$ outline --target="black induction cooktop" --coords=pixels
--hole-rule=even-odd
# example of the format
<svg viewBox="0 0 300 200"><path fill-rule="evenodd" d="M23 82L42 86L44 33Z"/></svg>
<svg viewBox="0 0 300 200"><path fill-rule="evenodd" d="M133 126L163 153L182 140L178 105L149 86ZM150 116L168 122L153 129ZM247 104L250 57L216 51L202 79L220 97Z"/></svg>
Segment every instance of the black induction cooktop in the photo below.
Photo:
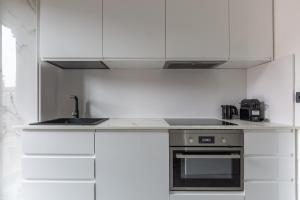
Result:
<svg viewBox="0 0 300 200"><path fill-rule="evenodd" d="M170 125L173 126L233 126L238 124L236 124L232 123L216 119L202 118L181 118L183 119L177 118L168 118L164 120Z"/></svg>

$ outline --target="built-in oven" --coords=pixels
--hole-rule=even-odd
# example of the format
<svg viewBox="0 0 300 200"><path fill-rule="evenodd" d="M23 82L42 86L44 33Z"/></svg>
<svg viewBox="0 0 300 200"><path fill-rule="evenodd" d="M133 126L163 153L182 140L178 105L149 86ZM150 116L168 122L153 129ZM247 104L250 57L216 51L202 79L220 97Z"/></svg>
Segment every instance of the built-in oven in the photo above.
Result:
<svg viewBox="0 0 300 200"><path fill-rule="evenodd" d="M170 191L195 191L200 190L213 191L226 190L235 191L243 190L244 181L243 174L243 130L170 130Z"/></svg>

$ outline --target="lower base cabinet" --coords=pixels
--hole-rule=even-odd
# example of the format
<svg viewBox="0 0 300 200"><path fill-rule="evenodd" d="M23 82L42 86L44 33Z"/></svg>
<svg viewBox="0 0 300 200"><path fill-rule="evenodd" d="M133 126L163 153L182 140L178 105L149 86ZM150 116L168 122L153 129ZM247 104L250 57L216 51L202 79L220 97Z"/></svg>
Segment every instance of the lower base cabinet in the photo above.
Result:
<svg viewBox="0 0 300 200"><path fill-rule="evenodd" d="M295 140L296 138L293 130L286 129L288 130L245 130L245 200L296 200L296 186L295 182L296 178L295 157Z"/></svg>
<svg viewBox="0 0 300 200"><path fill-rule="evenodd" d="M132 132L121 131L119 132L97 132L95 137L96 153L96 200L169 200L169 143L168 132Z"/></svg>
<svg viewBox="0 0 300 200"><path fill-rule="evenodd" d="M94 190L95 188L94 183L85 183L63 182L49 182L39 181L29 182L25 181L27 182L23 182L23 185L22 200L94 200L95 198L95 194Z"/></svg>
<svg viewBox="0 0 300 200"><path fill-rule="evenodd" d="M295 195L295 184L292 182L249 182L245 184L245 192L246 196L245 200L296 200Z"/></svg>

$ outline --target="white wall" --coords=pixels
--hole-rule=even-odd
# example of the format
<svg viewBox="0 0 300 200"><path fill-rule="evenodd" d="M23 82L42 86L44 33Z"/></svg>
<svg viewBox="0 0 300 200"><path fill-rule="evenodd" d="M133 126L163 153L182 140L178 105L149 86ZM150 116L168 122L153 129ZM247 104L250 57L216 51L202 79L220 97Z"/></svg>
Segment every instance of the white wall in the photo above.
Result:
<svg viewBox="0 0 300 200"><path fill-rule="evenodd" d="M282 58L278 59L273 62L258 66L247 70L247 98L255 98L264 101L266 109L265 116L270 122L277 123L281 123L286 124L293 125L294 117L294 108L293 104L294 100L294 57L292 56Z"/></svg>
<svg viewBox="0 0 300 200"><path fill-rule="evenodd" d="M147 70L66 70L62 72L59 84L59 99L57 102L58 110L63 111L57 116L69 116L72 111L73 107L72 101L69 100L68 95L73 94L79 95L84 102L81 102L81 111L85 116L119 118L135 118L190 117L221 117L220 104L234 104L238 107L240 101L246 97L246 71L239 69L230 69L192 70L161 70L149 69Z"/></svg>
<svg viewBox="0 0 300 200"><path fill-rule="evenodd" d="M300 0L274 0L275 2L275 44L275 57L276 59L293 54L295 54L295 72L296 70L295 79L295 87L296 91L300 91L300 28L299 24L300 18ZM300 104L295 104L295 125L300 126Z"/></svg>

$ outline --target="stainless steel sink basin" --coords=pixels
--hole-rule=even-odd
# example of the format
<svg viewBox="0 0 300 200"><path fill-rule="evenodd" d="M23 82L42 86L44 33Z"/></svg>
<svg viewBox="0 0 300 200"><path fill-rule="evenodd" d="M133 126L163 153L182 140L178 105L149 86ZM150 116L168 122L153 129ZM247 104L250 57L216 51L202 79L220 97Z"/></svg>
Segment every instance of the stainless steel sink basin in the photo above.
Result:
<svg viewBox="0 0 300 200"><path fill-rule="evenodd" d="M96 125L101 123L109 119L107 118L58 118L60 119L56 119L40 122L29 124L32 125Z"/></svg>

